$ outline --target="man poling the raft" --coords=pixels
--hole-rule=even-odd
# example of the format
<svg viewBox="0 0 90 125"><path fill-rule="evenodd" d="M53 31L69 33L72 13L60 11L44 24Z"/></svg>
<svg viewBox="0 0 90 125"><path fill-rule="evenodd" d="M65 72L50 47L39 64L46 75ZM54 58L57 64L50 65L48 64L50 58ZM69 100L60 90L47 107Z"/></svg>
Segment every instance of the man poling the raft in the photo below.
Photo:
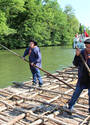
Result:
<svg viewBox="0 0 90 125"><path fill-rule="evenodd" d="M88 39L84 41L86 48L80 51L77 47L76 52L76 54L74 58L73 64L77 67L78 67L78 81L76 87L76 88L71 99L66 107L63 107L69 112L73 112L73 107L80 95L83 90L84 89L88 89L89 103L89 108L88 110L90 115L90 39Z"/></svg>
<svg viewBox="0 0 90 125"><path fill-rule="evenodd" d="M74 90L74 88L70 85L64 81L60 79L54 75L50 73L39 67L33 63L33 67L35 67L42 71L43 72L49 75L50 76L51 76L64 84L70 88ZM23 60L23 57L18 54L15 52L11 50L4 46L5 45L0 44L0 46L12 53ZM26 59L24 59L24 61L30 64L30 62ZM60 83L57 84L62 85ZM14 83L16 83L15 81Z"/></svg>
<svg viewBox="0 0 90 125"><path fill-rule="evenodd" d="M33 84L31 85L36 85L37 83L37 78L39 82L39 86L40 88L43 84L42 79L40 74L40 70L32 65L34 64L41 68L41 53L39 47L37 46L37 42L33 40L31 40L28 49L27 47L24 53L23 57L25 60L25 56L29 55L30 68L33 78Z"/></svg>

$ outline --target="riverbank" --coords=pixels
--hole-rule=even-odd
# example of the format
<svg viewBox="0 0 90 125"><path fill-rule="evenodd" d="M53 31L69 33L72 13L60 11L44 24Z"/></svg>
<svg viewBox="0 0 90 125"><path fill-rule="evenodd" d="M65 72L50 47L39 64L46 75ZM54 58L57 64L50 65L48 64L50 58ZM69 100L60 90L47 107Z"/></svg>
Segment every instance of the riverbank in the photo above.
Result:
<svg viewBox="0 0 90 125"><path fill-rule="evenodd" d="M58 47L71 48L73 47L73 43L71 44L64 45L60 44L54 45L55 44L49 45L42 45L37 47L41 47L39 48L43 47L41 48L48 47ZM28 47L28 45L25 47L15 48L11 48L7 47L12 50L14 49L21 50L19 49L24 49ZM0 46L0 50L4 50L5 49Z"/></svg>
<svg viewBox="0 0 90 125"><path fill-rule="evenodd" d="M71 116L63 107L68 101L71 98L73 91L74 90L66 86L63 82L59 82L58 80L54 79L50 76L45 75L43 78L44 83L42 88L41 88L37 86L32 86L32 82L31 81L25 82L22 84L18 86L19 85L13 85L3 89L0 89L0 124L2 125L4 124L11 125L15 124L20 125L18 124L26 125L24 124L37 125L43 124L46 125L59 125L57 124L65 125L69 124L70 125L76 125L80 124L82 125L85 123L89 124L89 121L90 117L88 114L88 101L87 90L83 91L77 103L76 104L73 112ZM75 87L77 80L77 69L74 67L70 67L60 71L56 71L53 75L57 77L68 84L75 88Z"/></svg>

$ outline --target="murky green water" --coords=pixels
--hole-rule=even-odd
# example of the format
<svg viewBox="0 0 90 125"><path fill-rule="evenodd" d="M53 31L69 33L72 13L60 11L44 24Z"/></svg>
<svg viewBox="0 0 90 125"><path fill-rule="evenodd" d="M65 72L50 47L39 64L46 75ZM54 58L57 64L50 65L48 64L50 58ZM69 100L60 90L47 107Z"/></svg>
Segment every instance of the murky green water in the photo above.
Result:
<svg viewBox="0 0 90 125"><path fill-rule="evenodd" d="M30 71L29 69L29 65L25 62L20 59L11 53L7 51L3 50L1 50L0 53L0 88L2 88L12 84L12 81L26 81L30 80L31 75L32 76ZM76 51L70 48L62 47L41 47L40 50L41 48L42 58L42 68L47 71L51 73L55 72L55 71L64 68L62 67L67 67L71 65L72 65L72 61L74 56L74 51ZM22 50L12 50L14 51L22 56L24 52L25 49L20 49ZM43 75L42 71L41 74ZM28 60L28 57L27 58Z"/></svg>

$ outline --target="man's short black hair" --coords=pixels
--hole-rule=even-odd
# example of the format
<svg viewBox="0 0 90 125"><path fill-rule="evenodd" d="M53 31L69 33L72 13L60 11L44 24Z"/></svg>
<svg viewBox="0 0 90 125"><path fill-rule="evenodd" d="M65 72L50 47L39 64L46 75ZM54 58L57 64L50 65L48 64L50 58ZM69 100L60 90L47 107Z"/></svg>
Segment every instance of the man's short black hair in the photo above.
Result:
<svg viewBox="0 0 90 125"><path fill-rule="evenodd" d="M37 46L37 42L33 40L30 40L30 42L33 42L35 46Z"/></svg>

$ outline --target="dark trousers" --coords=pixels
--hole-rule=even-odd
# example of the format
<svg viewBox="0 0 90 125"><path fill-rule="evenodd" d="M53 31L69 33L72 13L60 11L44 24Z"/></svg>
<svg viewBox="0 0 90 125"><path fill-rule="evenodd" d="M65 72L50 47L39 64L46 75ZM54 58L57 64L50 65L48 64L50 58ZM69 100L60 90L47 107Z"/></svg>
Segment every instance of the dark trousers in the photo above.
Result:
<svg viewBox="0 0 90 125"><path fill-rule="evenodd" d="M84 88L85 87L81 87L80 84L77 84L76 88L71 99L69 103L69 109L72 109L74 105L79 97ZM90 110L90 87L88 90L89 102L89 112Z"/></svg>

